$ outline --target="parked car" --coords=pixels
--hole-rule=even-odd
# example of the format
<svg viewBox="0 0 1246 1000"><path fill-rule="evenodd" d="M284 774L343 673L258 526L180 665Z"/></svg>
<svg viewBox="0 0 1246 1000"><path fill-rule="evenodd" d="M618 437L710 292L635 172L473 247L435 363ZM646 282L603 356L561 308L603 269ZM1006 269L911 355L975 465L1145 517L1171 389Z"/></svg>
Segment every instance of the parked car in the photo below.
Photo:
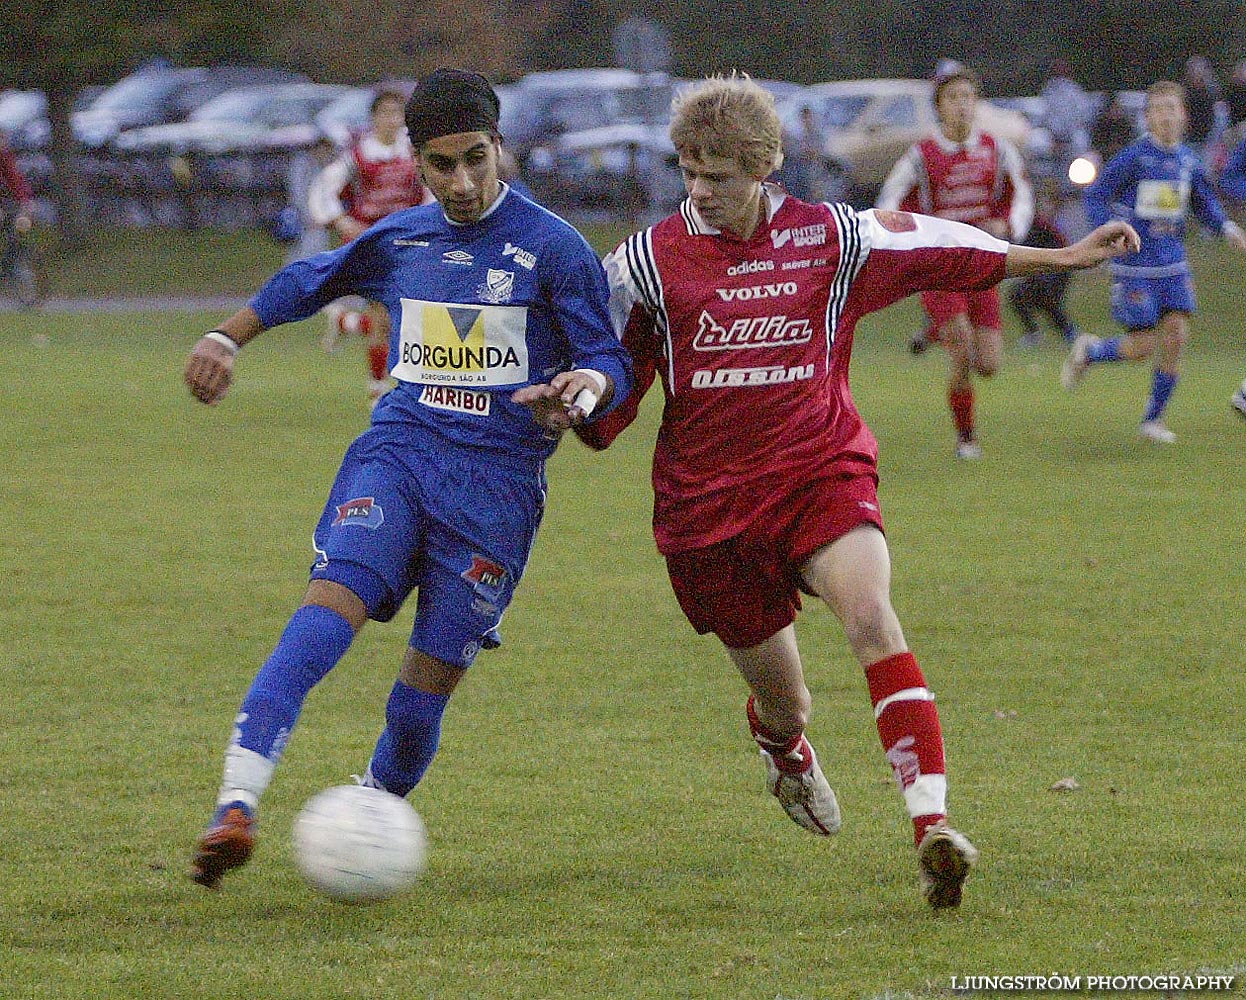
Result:
<svg viewBox="0 0 1246 1000"><path fill-rule="evenodd" d="M370 107L379 91L392 91L408 97L416 85L416 81L409 79L390 79L371 86L352 86L316 114L316 123L320 131L339 147L345 147L358 135L370 127Z"/></svg>
<svg viewBox="0 0 1246 1000"><path fill-rule="evenodd" d="M500 127L522 164L530 153L561 134L622 122L643 122L663 119L668 112L671 80L663 74L640 74L630 70L610 68L592 68L535 72L522 77L512 89L510 107L506 109Z"/></svg>
<svg viewBox="0 0 1246 1000"><path fill-rule="evenodd" d="M311 144L320 132L315 118L325 108L354 89L343 85L308 83L280 83L239 87L224 91L191 112L184 121L127 130L113 140L114 148L126 153L195 153L211 155L297 149Z"/></svg>
<svg viewBox="0 0 1246 1000"><path fill-rule="evenodd" d="M17 151L41 149L47 145L50 131L47 115L47 98L44 92L37 90L8 90L0 94L0 131L8 136L11 147Z"/></svg>
<svg viewBox="0 0 1246 1000"><path fill-rule="evenodd" d="M911 144L935 132L937 125L931 81L916 79L843 80L817 84L780 103L780 114L786 128L795 129L802 107L810 106L825 137L825 151L829 167L838 174L851 202L870 205L893 165ZM997 107L986 100L979 102L978 121L982 128L1014 143L1021 151L1026 149L1030 125L1021 112Z"/></svg>
<svg viewBox="0 0 1246 1000"><path fill-rule="evenodd" d="M89 148L101 148L124 130L181 120L197 107L224 91L243 85L308 81L305 75L275 68L248 66L224 66L176 68L161 64L136 71L101 92L88 107L73 114L73 127L77 140Z"/></svg>

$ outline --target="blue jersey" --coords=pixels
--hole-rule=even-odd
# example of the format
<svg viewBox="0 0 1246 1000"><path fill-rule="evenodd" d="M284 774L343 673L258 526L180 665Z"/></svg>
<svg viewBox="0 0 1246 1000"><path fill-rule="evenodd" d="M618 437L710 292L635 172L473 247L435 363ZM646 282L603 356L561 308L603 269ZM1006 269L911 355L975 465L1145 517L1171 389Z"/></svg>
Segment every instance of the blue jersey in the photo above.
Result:
<svg viewBox="0 0 1246 1000"><path fill-rule="evenodd" d="M1148 136L1129 145L1109 161L1097 181L1086 190L1085 203L1089 220L1095 227L1116 217L1130 223L1138 232L1142 243L1139 252L1112 260L1112 274L1122 278L1163 278L1190 273L1184 245L1187 213L1192 210L1198 219L1218 234L1228 220L1210 185L1199 157L1185 144L1167 148Z"/></svg>
<svg viewBox="0 0 1246 1000"><path fill-rule="evenodd" d="M1220 175L1219 182L1221 191L1226 197L1239 201L1246 201L1246 139L1242 139L1234 148L1230 154Z"/></svg>
<svg viewBox="0 0 1246 1000"><path fill-rule="evenodd" d="M389 365L399 385L374 408L373 424L409 425L415 433L456 446L488 450L491 459L519 467L542 461L554 450L558 439L538 426L527 407L511 402L509 394L523 385L547 382L555 374L573 368L592 368L613 378L613 403L593 416L604 414L631 392L631 362L610 326L604 270L588 244L567 222L509 189L483 218L471 224L450 223L437 203L394 212L343 247L287 265L250 302L265 327L306 318L339 296L355 293L384 304L391 320Z"/></svg>

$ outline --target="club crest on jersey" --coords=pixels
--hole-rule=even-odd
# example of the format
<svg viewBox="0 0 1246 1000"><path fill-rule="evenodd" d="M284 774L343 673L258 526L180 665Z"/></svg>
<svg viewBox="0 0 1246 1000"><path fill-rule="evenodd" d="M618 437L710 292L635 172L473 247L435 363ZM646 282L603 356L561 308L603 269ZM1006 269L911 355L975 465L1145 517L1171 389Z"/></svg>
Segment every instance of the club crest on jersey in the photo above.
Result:
<svg viewBox="0 0 1246 1000"><path fill-rule="evenodd" d="M801 227L795 227L770 232L774 249L779 249L790 243L796 248L826 244L827 224L820 223Z"/></svg>
<svg viewBox="0 0 1246 1000"><path fill-rule="evenodd" d="M375 502L374 497L363 497L350 500L336 507L336 515L331 526L353 526L374 529L379 528L384 520L383 508Z"/></svg>
<svg viewBox="0 0 1246 1000"><path fill-rule="evenodd" d="M504 304L511 300L514 287L514 272L490 268L487 273L485 282L477 288L477 294L484 301L494 304Z"/></svg>
<svg viewBox="0 0 1246 1000"><path fill-rule="evenodd" d="M881 226L888 231L895 233L912 232L917 229L917 222L911 213L887 210L875 210L875 217Z"/></svg>
<svg viewBox="0 0 1246 1000"><path fill-rule="evenodd" d="M507 574L505 568L493 561L477 553L471 553L471 566L460 574L461 578L471 584L475 593L489 602L495 602L501 598Z"/></svg>

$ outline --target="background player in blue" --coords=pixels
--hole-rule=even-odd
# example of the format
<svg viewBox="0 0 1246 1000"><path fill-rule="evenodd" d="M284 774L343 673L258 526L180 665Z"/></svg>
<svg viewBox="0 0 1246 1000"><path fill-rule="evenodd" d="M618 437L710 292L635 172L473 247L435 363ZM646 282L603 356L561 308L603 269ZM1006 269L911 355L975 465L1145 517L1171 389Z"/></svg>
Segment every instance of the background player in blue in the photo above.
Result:
<svg viewBox="0 0 1246 1000"><path fill-rule="evenodd" d="M498 99L484 77L459 70L437 70L416 87L404 113L421 172L440 203L395 212L340 249L292 263L270 279L248 305L199 340L187 362L185 378L193 394L203 403L217 404L230 384L237 350L266 328L309 316L349 291L383 303L390 318L390 363L398 385L376 405L371 426L348 449L315 534L316 559L305 596L243 700L227 750L217 808L194 857L192 878L214 888L228 869L244 864L253 851L256 809L311 688L337 664L366 620L391 620L413 589L418 591L413 633L386 708L386 724L362 781L404 797L417 784L436 752L445 703L479 651L499 644L497 628L525 566L545 504L544 464L563 429L614 407L632 388L630 361L610 328L604 271L592 250L567 223L512 191L498 179Z"/></svg>
<svg viewBox="0 0 1246 1000"><path fill-rule="evenodd" d="M1241 138L1234 145L1220 174L1218 181L1222 194L1241 205L1246 203L1246 126L1235 130ZM1231 405L1238 414L1246 419L1246 378L1230 398Z"/></svg>
<svg viewBox="0 0 1246 1000"><path fill-rule="evenodd" d="M1163 414L1178 381L1180 357L1189 332L1188 317L1196 310L1193 283L1184 245L1186 215L1191 208L1199 220L1239 249L1246 249L1246 238L1239 227L1227 217L1210 186L1198 155L1181 143L1187 121L1184 91L1176 82L1160 81L1148 88L1146 107L1148 134L1115 156L1085 195L1087 214L1093 226L1115 217L1130 221L1141 237L1141 250L1112 261L1111 303L1113 316L1128 332L1123 336L1101 339L1082 334L1075 341L1062 369L1062 383L1070 390L1078 386L1090 364L1146 359L1159 347L1150 394L1138 431L1144 439L1171 444L1176 436L1164 423Z"/></svg>

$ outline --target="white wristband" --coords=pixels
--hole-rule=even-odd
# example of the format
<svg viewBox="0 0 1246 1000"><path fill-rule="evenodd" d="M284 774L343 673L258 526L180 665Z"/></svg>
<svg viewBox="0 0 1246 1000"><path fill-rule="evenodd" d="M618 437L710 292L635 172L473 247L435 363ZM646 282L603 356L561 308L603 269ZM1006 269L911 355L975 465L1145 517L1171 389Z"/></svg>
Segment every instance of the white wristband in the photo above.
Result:
<svg viewBox="0 0 1246 1000"><path fill-rule="evenodd" d="M240 350L240 345L229 336L222 331L218 330L212 330L203 335L205 339L208 339L219 344L229 350L232 356L236 356Z"/></svg>
<svg viewBox="0 0 1246 1000"><path fill-rule="evenodd" d="M606 393L608 382L607 377L599 371L593 369L583 368L576 368L573 373L589 377L596 384L596 396L599 398Z"/></svg>

